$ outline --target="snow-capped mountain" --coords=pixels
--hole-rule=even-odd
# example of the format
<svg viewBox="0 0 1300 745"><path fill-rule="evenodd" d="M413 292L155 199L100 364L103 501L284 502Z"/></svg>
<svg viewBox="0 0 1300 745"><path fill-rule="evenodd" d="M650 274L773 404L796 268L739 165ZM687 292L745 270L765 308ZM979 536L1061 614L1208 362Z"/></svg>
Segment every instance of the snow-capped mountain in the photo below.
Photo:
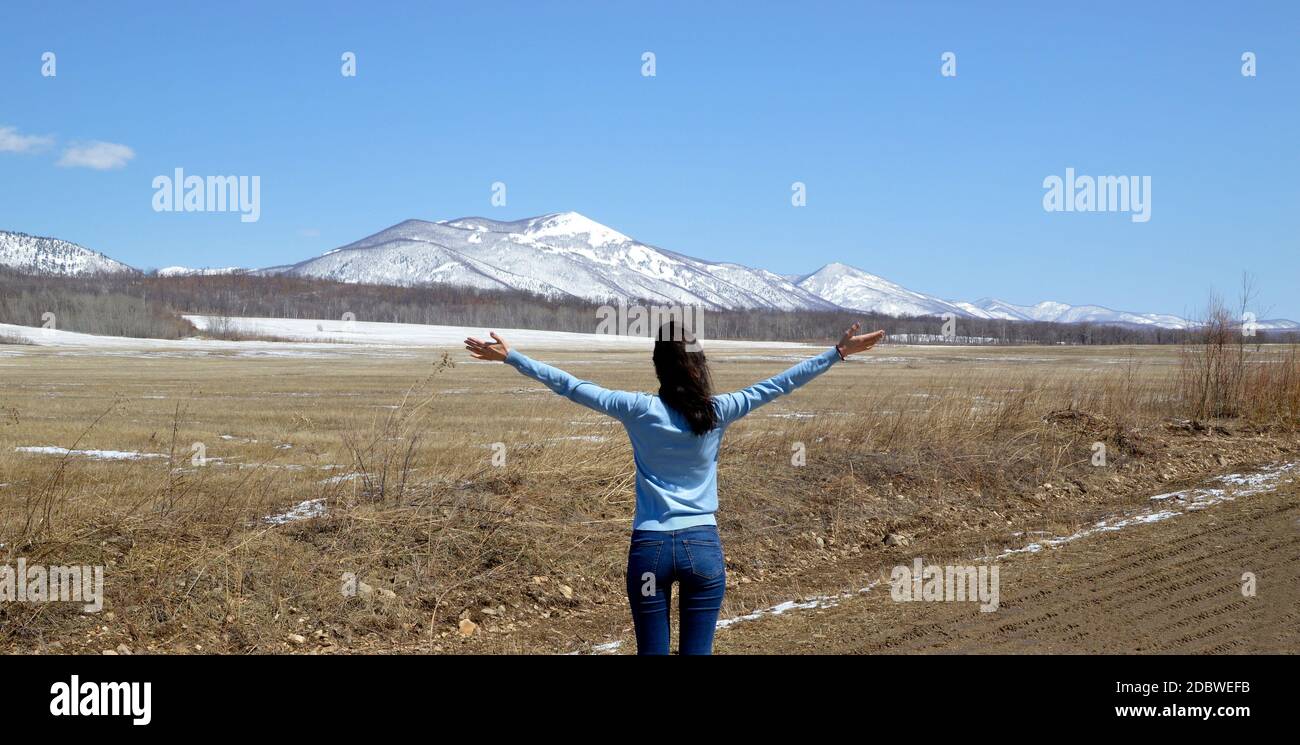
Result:
<svg viewBox="0 0 1300 745"><path fill-rule="evenodd" d="M1300 322L1287 319L1265 319L1255 322L1254 327L1258 330L1296 330L1300 329Z"/></svg>
<svg viewBox="0 0 1300 745"><path fill-rule="evenodd" d="M1062 302L1044 301L1032 306L1017 305L993 298L984 298L971 302L945 300L914 291L851 266L835 262L796 280L799 286L843 308L899 316L940 316L949 313L959 317L1064 323L1086 323L1135 327L1182 329L1199 325L1194 321L1170 314L1119 311L1096 305L1073 306ZM1285 319L1267 319L1254 322L1257 330L1281 330L1300 329L1300 323Z"/></svg>
<svg viewBox="0 0 1300 745"><path fill-rule="evenodd" d="M1186 319L1166 314L1151 314L1116 311L1096 305L1073 306L1059 302L1045 301L1033 306L1021 306L990 298L984 298L974 302L948 301L911 290L877 276L841 263L831 263L797 281L799 286L844 308L899 316L942 315L950 313L959 317L1069 323L1087 322L1097 324L1157 327L1175 329L1196 325ZM1268 329L1267 322L1260 322L1259 328Z"/></svg>
<svg viewBox="0 0 1300 745"><path fill-rule="evenodd" d="M1195 325L1192 321L1171 314L1141 313L1114 310L1096 305L1081 305L1077 306L1051 301L1044 301L1032 306L1017 305L991 298L983 298L973 302L959 304L974 314L983 313L982 317L1012 320L1057 322L1062 323L1086 323L1157 327L1174 329L1185 328Z"/></svg>
<svg viewBox="0 0 1300 745"><path fill-rule="evenodd" d="M1198 326L1197 322L1170 314L1144 313L1114 310L1096 305L1086 305L1072 306L1061 302L1045 301L1032 306L1017 305L993 298L983 298L970 303L955 303L977 316L1010 320L1055 322L1060 323L1085 323L1178 329ZM1281 330L1300 329L1300 323L1285 319L1263 319L1253 323L1257 330Z"/></svg>
<svg viewBox="0 0 1300 745"><path fill-rule="evenodd" d="M730 309L831 310L842 308L900 316L945 315L990 319L1054 321L1186 329L1193 322L1169 314L1121 312L1094 305L1073 306L1052 302L1021 306L986 298L974 302L950 301L912 290L838 261L807 275L783 275L734 263L709 262L645 244L573 211L506 222L477 217L435 222L409 220L315 258L290 266L265 269L258 273L306 276L349 282L385 284L445 283L491 289L521 289L543 294L599 300L614 298L639 299ZM1258 328L1300 328L1290 320L1260 321Z"/></svg>
<svg viewBox="0 0 1300 745"><path fill-rule="evenodd" d="M880 277L835 261L799 279L796 285L843 308L899 316L942 315L946 313L967 317L975 314L956 304L910 290Z"/></svg>
<svg viewBox="0 0 1300 745"><path fill-rule="evenodd" d="M82 276L106 273L131 272L135 270L102 254L74 243L53 238L33 236L18 232L0 231L0 266L28 274L68 276Z"/></svg>
<svg viewBox="0 0 1300 745"><path fill-rule="evenodd" d="M836 305L769 271L736 264L704 261L644 244L572 211L508 222L476 217L436 222L409 220L313 259L273 272L351 282L386 284L445 283L491 289L520 289L553 296L569 296L601 301L613 298L643 299L666 303L701 305L713 308L834 309Z"/></svg>
<svg viewBox="0 0 1300 745"><path fill-rule="evenodd" d="M169 266L157 270L157 276L162 277L216 276L244 274L250 271L248 268L236 267L208 268L193 268L181 266Z"/></svg>

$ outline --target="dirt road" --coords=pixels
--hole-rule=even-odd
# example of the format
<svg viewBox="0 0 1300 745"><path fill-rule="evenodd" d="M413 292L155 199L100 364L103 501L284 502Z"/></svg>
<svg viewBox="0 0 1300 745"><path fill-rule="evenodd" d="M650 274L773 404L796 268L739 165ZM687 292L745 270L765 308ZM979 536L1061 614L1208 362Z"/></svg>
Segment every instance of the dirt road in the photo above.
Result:
<svg viewBox="0 0 1300 745"><path fill-rule="evenodd" d="M717 642L718 653L849 654L898 653L1300 653L1300 480L1290 478L1271 491L1181 514L1173 519L1134 525L1114 532L1101 532L1038 553L1022 553L1000 559L1000 606L995 612L981 613L976 602L894 602L886 576L873 590L846 598L833 607L767 616L720 631ZM1256 578L1255 596L1243 595L1243 574L1249 572Z"/></svg>

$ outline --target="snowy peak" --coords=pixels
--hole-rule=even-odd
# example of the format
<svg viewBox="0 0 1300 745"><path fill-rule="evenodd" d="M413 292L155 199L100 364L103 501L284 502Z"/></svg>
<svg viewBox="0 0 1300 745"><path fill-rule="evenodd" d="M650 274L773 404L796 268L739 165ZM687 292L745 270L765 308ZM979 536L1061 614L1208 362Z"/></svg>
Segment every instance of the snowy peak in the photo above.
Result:
<svg viewBox="0 0 1300 745"><path fill-rule="evenodd" d="M635 242L631 238L607 226L597 222L577 212L569 211L512 221L501 221L480 217L466 217L429 223L418 220L407 220L393 228L423 224L441 226L478 232L492 232L514 235L524 239L545 242L549 240L580 242L596 247Z"/></svg>
<svg viewBox="0 0 1300 745"><path fill-rule="evenodd" d="M1031 308L1009 304L997 299L985 297L964 305L969 306L970 309L984 312L987 317L1006 320L1035 320L1030 313Z"/></svg>
<svg viewBox="0 0 1300 745"><path fill-rule="evenodd" d="M947 313L962 316L972 315L968 311L952 303L914 291L880 277L839 262L833 262L799 280L797 286L841 307L855 310L901 316L941 315Z"/></svg>
<svg viewBox="0 0 1300 745"><path fill-rule="evenodd" d="M33 236L18 232L0 231L0 267L12 269L22 273L51 276L84 276L98 274L136 271L132 267L114 260L100 253L71 242L52 238Z"/></svg>
<svg viewBox="0 0 1300 745"><path fill-rule="evenodd" d="M571 211L551 214L529 220L528 225L523 234L537 240L553 238L581 239L593 246L600 247L616 244L633 242L631 238L609 227L596 222L579 213Z"/></svg>

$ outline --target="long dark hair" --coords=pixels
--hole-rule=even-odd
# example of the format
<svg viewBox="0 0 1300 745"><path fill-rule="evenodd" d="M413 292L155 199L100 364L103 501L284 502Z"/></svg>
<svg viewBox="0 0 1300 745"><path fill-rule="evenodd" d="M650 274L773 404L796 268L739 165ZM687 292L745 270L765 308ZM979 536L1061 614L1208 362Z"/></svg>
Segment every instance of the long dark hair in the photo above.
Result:
<svg viewBox="0 0 1300 745"><path fill-rule="evenodd" d="M665 404L685 417L692 432L699 437L717 427L717 414L711 396L712 385L708 365L702 348L688 329L673 320L660 326L654 347L653 362L660 385L659 396Z"/></svg>

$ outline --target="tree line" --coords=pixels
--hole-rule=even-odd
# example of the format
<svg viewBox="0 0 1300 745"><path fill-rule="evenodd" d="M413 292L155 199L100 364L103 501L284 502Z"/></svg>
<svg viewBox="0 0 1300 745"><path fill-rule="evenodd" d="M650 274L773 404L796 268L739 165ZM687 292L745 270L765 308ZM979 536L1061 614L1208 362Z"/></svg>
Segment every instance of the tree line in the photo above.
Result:
<svg viewBox="0 0 1300 745"><path fill-rule="evenodd" d="M342 319L348 312L360 321L547 330L592 333L597 329L599 302L569 297L553 297L515 290L490 290L444 285L393 286L357 284L289 276L226 275L175 277L133 274L103 275L85 278L32 276L0 270L0 322L38 327L53 312L58 329L95 334L148 338L181 338L199 333L181 315L187 313L234 317L265 317L311 319ZM705 310L703 338L822 342L838 337L850 320L859 320L868 328L884 328L890 336L913 343L1070 344L1179 344L1189 342L1189 331L1076 323L1025 322L969 318L897 317L882 314L838 311ZM1258 332L1254 342L1299 341L1296 332ZM644 300L641 305L662 306L664 301Z"/></svg>

